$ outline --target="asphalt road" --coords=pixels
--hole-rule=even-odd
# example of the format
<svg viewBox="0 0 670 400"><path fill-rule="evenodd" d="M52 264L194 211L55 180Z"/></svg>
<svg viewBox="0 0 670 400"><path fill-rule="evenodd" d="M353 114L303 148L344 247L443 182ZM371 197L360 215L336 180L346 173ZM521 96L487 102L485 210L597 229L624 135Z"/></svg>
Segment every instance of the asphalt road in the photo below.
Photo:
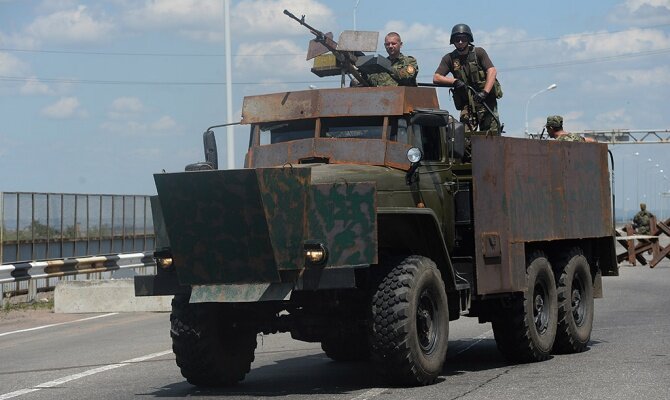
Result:
<svg viewBox="0 0 670 400"><path fill-rule="evenodd" d="M388 387L378 380L367 363L335 363L326 358L318 344L296 342L285 334L260 337L252 369L243 382L231 389L201 390L185 382L174 362L169 335L169 315L164 313L73 315L34 313L11 314L0 317L0 399L106 399L190 397L196 399L226 398L235 399L267 398L354 399L564 399L670 399L670 263L666 260L654 269L646 267L621 267L621 277L604 277L605 298L595 300L596 311L591 345L586 352L572 355L559 355L541 363L508 365L498 353L489 324L478 324L476 319L465 318L451 323L448 359L439 382L429 387L407 388Z"/></svg>

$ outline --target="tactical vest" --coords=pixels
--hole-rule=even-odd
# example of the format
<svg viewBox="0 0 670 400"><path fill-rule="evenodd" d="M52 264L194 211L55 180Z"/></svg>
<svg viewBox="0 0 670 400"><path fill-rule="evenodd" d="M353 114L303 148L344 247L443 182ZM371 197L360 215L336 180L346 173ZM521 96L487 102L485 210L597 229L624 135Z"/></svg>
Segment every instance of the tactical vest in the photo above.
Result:
<svg viewBox="0 0 670 400"><path fill-rule="evenodd" d="M452 64L450 68L454 77L480 91L484 89L486 81L486 72L478 63L474 46L472 46L468 54L465 65L460 65L461 61L458 50L454 50L450 55ZM492 91L496 99L501 98L503 94L501 86L496 77ZM457 109L462 109L462 105L467 105L468 102L465 98L457 99L458 95L454 92L454 100ZM457 64L459 67L455 68Z"/></svg>

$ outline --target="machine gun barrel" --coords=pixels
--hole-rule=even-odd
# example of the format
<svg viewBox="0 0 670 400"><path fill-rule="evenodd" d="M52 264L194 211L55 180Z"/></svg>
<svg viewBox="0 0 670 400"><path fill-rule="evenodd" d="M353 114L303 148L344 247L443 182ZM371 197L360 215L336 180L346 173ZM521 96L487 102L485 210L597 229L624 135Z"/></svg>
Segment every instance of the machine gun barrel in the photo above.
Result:
<svg viewBox="0 0 670 400"><path fill-rule="evenodd" d="M298 18L288 10L284 9L283 13L289 17L293 19L303 26L304 26L309 29L312 34L314 34L319 42L324 42L326 38L325 34L322 32L311 26L305 22L305 16L303 15L300 19Z"/></svg>
<svg viewBox="0 0 670 400"><path fill-rule="evenodd" d="M356 66L357 57L348 51L341 51L337 49L337 43L322 32L306 23L304 14L299 18L286 9L284 9L283 13L296 21L301 25L309 29L312 34L315 35L315 41L322 44L325 47L333 54L347 72L353 75L360 84L364 86L370 86L369 82L361 73Z"/></svg>

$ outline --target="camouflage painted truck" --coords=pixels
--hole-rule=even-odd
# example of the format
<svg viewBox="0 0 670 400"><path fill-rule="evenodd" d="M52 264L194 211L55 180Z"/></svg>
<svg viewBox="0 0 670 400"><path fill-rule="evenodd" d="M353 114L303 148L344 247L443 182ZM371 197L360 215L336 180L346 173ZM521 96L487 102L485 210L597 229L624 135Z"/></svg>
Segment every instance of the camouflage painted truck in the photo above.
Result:
<svg viewBox="0 0 670 400"><path fill-rule="evenodd" d="M204 134L206 161L190 165L185 172L155 174L157 196L152 203L159 247L155 254L159 268L156 276L136 277L136 295L172 295L171 334L177 364L190 384L205 386L231 385L243 379L253 361L258 335L289 331L293 339L320 343L326 355L335 361L370 360L392 385L421 385L433 383L441 373L447 352L449 323L465 316L491 323L498 349L511 362L542 361L554 353L578 353L589 345L594 314L594 298L602 296L602 275L618 275L614 245L607 145L534 140L471 134L471 154L466 158L466 135L462 125L439 106L435 87L364 87L297 91L245 97L241 121L250 127L249 145L243 170L217 170L216 145L210 129Z"/></svg>

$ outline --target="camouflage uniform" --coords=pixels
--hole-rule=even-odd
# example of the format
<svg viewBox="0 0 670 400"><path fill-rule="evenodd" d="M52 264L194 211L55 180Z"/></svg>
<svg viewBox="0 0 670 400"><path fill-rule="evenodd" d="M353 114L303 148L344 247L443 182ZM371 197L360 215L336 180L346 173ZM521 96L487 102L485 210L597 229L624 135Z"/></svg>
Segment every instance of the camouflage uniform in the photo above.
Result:
<svg viewBox="0 0 670 400"><path fill-rule="evenodd" d="M556 140L559 141L584 142L585 142L585 139L578 135L573 133L568 133L558 137Z"/></svg>
<svg viewBox="0 0 670 400"><path fill-rule="evenodd" d="M387 72L381 72L366 75L371 86L416 86L416 77L418 73L418 64L415 58L411 56L405 56L401 52L395 60L388 59L392 62L393 75Z"/></svg>
<svg viewBox="0 0 670 400"><path fill-rule="evenodd" d="M546 128L551 128L550 136L558 141L583 142L585 142L585 139L578 135L573 133L563 131L563 118L559 115L553 115L547 117L547 121L545 125Z"/></svg>
<svg viewBox="0 0 670 400"><path fill-rule="evenodd" d="M651 231L650 226L651 219L655 216L646 210L646 204L642 203L640 205L641 210L634 216L633 221L633 226L636 230L637 233L642 234L650 234Z"/></svg>

